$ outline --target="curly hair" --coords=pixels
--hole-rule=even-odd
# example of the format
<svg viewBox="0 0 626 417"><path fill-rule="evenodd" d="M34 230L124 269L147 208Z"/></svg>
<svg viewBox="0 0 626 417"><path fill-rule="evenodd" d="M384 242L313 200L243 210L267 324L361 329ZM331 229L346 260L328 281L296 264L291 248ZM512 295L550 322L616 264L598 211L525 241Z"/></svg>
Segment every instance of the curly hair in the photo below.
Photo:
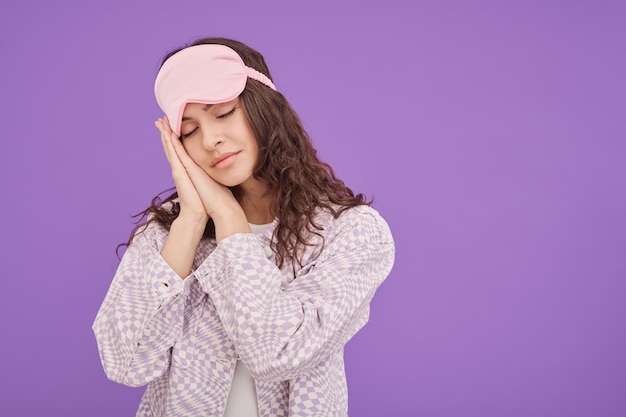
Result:
<svg viewBox="0 0 626 417"><path fill-rule="evenodd" d="M318 210L328 210L336 219L347 209L361 205L370 205L363 194L356 195L334 173L330 166L319 159L308 135L305 131L298 116L281 93L271 89L253 79L248 79L244 90L240 95L245 116L250 124L259 148L259 156L253 172L254 177L266 183L268 195L272 196L271 213L278 221L272 237L272 245L277 265L280 269L286 261L290 261L294 270L297 262L301 267L301 257L305 246L309 245L311 235L321 236L322 226L316 223L315 215ZM118 248L130 245L135 235L153 221L168 229L180 211L176 191L163 200L161 195L173 190L169 189L155 197L148 208L132 217L138 218L137 225L126 243L120 244ZM202 38L185 47L203 44L222 44L238 52L246 65L272 78L262 55L257 51L238 41L224 38ZM215 225L209 218L202 238L215 238ZM167 54L162 63L178 52L185 48L179 48ZM230 188L235 197L239 198L239 191L237 186Z"/></svg>

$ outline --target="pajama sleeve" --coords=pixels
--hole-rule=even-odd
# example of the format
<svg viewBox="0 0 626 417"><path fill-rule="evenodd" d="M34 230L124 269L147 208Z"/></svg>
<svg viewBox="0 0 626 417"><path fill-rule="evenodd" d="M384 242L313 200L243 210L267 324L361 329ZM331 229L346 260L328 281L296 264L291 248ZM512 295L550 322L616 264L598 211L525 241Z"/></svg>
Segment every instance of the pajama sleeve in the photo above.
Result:
<svg viewBox="0 0 626 417"><path fill-rule="evenodd" d="M185 294L188 286L169 266L161 256L157 234L165 235L156 224L152 224L142 233L138 234L124 255L104 300L97 314L93 327L102 364L109 379L130 386L141 386L162 375L169 366L171 349L182 330Z"/></svg>
<svg viewBox="0 0 626 417"><path fill-rule="evenodd" d="M292 379L306 374L321 362L340 350L355 333L367 322L369 315L369 304L377 288L389 274L394 260L394 244L388 225L372 208L352 208L345 212L329 228L321 255L314 261L304 266L293 281L285 286L281 285L283 274L268 258L257 236L250 234L236 234L223 239L215 250L195 272L199 283L212 299L225 329L240 356L257 380L276 381Z"/></svg>

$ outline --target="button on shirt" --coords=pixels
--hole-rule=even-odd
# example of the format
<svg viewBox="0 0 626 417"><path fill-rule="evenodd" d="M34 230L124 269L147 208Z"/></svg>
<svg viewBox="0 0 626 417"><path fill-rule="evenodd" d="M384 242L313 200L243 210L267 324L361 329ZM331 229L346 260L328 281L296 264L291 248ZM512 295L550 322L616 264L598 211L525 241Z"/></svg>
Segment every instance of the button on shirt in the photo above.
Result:
<svg viewBox="0 0 626 417"><path fill-rule="evenodd" d="M378 287L389 274L394 260L394 243L387 224L373 208L366 206L358 206L347 210L337 218L323 210L314 219L323 229L319 236L313 235L294 271L289 261L280 269L276 266L273 254L266 254L276 221L261 235L239 233L225 238L217 246L213 239L203 239L198 247L191 274L182 281L159 254L168 234L159 224L152 223L134 239L122 260L93 325L104 370L110 379L131 386L148 385L136 415L145 417L224 416L238 355L247 366L256 384L258 410L260 417L301 416L347 417L347 390L343 357L344 344L367 322L370 301Z"/></svg>

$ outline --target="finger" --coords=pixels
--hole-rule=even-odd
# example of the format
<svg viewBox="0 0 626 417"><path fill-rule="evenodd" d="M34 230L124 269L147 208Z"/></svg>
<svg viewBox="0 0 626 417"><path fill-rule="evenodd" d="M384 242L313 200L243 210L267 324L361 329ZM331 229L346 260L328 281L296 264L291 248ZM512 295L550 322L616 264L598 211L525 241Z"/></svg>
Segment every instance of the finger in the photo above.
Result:
<svg viewBox="0 0 626 417"><path fill-rule="evenodd" d="M186 187L194 187L188 168L183 162L175 148L176 145L181 148L181 155L188 157L188 165L192 170L195 168L200 169L191 159L186 153L176 134L166 127L167 125L163 118L160 125L162 134L162 140L167 153L174 178L176 183L182 186L184 182Z"/></svg>
<svg viewBox="0 0 626 417"><path fill-rule="evenodd" d="M163 119L158 119L155 123L155 125L160 132L161 142L169 164L171 165L177 161L172 160L175 156L175 152L170 143L168 138L169 136L166 129L164 124Z"/></svg>
<svg viewBox="0 0 626 417"><path fill-rule="evenodd" d="M174 132L173 131L171 127L171 125L167 116L166 114L162 119L165 127L166 132L170 134Z"/></svg>
<svg viewBox="0 0 626 417"><path fill-rule="evenodd" d="M200 173L205 174L204 170L201 169L189 155L181 142L176 135L173 133L171 133L169 143L174 152L181 163L190 175L199 175Z"/></svg>
<svg viewBox="0 0 626 417"><path fill-rule="evenodd" d="M222 186L213 180L204 169L199 166L189 155L183 145L178 139L174 133L170 138L170 144L175 152L175 156L185 171L185 173L200 195L205 197L203 200L209 195L221 188Z"/></svg>

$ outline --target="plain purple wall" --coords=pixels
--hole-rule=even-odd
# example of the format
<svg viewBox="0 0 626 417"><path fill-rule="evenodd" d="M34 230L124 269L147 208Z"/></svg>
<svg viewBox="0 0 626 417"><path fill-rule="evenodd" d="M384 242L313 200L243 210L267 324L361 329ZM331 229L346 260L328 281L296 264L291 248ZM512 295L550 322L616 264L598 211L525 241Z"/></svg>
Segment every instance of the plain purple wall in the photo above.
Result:
<svg viewBox="0 0 626 417"><path fill-rule="evenodd" d="M366 193L389 222L397 242L396 267L373 301L370 324L346 347L351 416L499 417L626 416L626 9L624 1L411 2L313 1L3 1L0 7L0 68L2 203L1 367L0 416L133 416L142 391L108 382L101 367L90 327L118 264L114 249L132 230L129 215L144 209L152 197L172 184L153 121L160 116L151 88L161 57L169 50L204 35L239 38L264 53L277 84L301 116L321 155L354 190Z"/></svg>

